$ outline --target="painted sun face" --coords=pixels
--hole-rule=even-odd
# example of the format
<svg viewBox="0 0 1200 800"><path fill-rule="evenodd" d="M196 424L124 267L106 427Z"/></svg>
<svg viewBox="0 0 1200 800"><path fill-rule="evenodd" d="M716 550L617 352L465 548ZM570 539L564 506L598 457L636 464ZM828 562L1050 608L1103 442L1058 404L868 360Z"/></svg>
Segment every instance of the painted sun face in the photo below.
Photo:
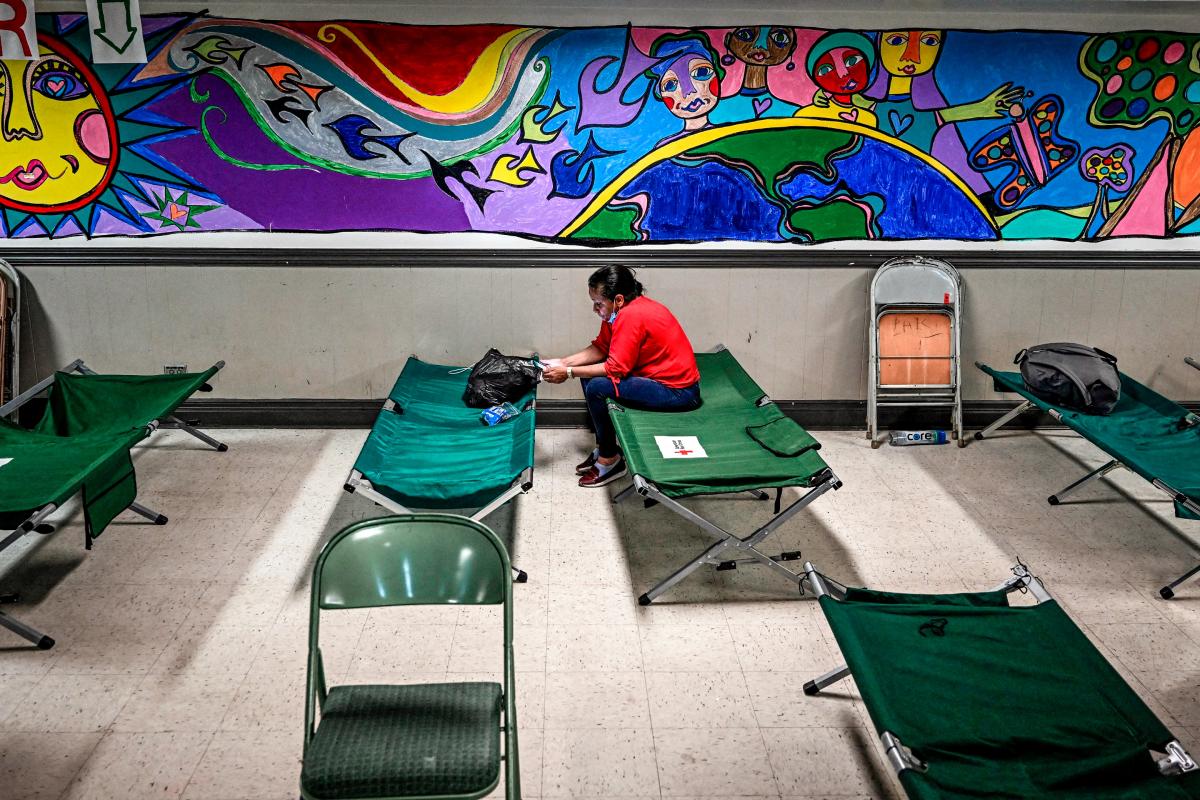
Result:
<svg viewBox="0 0 1200 800"><path fill-rule="evenodd" d="M694 54L685 54L673 63L664 73L658 83L663 102L671 113L682 119L691 119L705 115L715 107L719 97L719 79L714 65L707 59Z"/></svg>
<svg viewBox="0 0 1200 800"><path fill-rule="evenodd" d="M0 116L0 205L34 213L70 212L94 200L107 187L116 166L117 131L114 114L96 76L82 59L64 43L44 35L39 37L39 58L32 61L0 61L0 90L3 94L3 107Z"/></svg>
<svg viewBox="0 0 1200 800"><path fill-rule="evenodd" d="M924 74L932 70L940 53L945 33L939 30L927 30L925 31L886 31L881 35L879 51L880 60L885 70L891 75L909 77Z"/></svg>
<svg viewBox="0 0 1200 800"><path fill-rule="evenodd" d="M813 79L821 89L838 96L860 92L866 88L868 76L868 63L865 55L858 48L846 47L836 47L818 59L813 70Z"/></svg>
<svg viewBox="0 0 1200 800"><path fill-rule="evenodd" d="M775 66L787 61L795 48L795 36L792 28L778 27L744 27L735 29L725 37L726 47L735 58L748 64L758 66Z"/></svg>

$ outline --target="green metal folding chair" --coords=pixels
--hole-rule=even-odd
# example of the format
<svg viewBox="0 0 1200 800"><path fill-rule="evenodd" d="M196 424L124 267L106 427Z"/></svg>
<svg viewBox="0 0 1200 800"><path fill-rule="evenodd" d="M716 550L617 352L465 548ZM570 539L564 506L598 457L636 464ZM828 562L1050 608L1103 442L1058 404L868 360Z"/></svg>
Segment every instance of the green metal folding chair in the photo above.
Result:
<svg viewBox="0 0 1200 800"><path fill-rule="evenodd" d="M511 566L503 542L483 524L461 516L427 513L395 516L360 522L343 529L324 547L314 566L310 618L304 754L300 784L304 800L331 800L404 798L474 800L488 794L498 785L502 762L506 762L506 798L520 799L517 728L515 709ZM319 641L320 611L327 610L439 604L504 605L504 683L452 683L408 685L342 685L327 689Z"/></svg>

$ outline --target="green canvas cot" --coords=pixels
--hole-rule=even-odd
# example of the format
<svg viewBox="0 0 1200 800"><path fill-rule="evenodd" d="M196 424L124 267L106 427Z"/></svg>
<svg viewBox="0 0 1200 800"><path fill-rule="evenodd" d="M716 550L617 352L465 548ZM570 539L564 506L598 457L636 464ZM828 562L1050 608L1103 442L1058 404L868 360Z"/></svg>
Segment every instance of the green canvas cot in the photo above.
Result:
<svg viewBox="0 0 1200 800"><path fill-rule="evenodd" d="M1122 466L1137 474L1173 499L1176 516L1187 519L1200 519L1200 417L1121 372L1121 398L1109 415L1091 415L1057 406L1037 397L1027 389L1019 373L998 371L978 362L977 367L992 377L996 391L1018 393L1025 401L974 436L980 441L1028 409L1038 408L1082 436L1110 456L1110 461L1048 498L1050 505L1059 505L1070 493ZM1161 596L1170 600L1176 587L1200 571L1199 564L1160 590Z"/></svg>
<svg viewBox="0 0 1200 800"><path fill-rule="evenodd" d="M344 488L351 493L359 493L394 512L406 513L413 509L477 509L470 518L480 521L513 497L532 488L536 413L534 392L513 404L524 411L516 417L490 427L481 420L481 409L469 407L462 401L470 368L427 363L410 356L393 387L362 448ZM518 582L527 579L523 571L515 570Z"/></svg>
<svg viewBox="0 0 1200 800"><path fill-rule="evenodd" d="M40 525L72 496L81 492L85 524L85 542L87 549L117 515L127 508L158 524L165 524L168 518L135 502L136 480L130 449L156 429L160 421L169 420L222 451L227 447L174 418L174 411L193 393L203 388L224 363L219 363L205 372L155 376L99 375L78 360L27 390L0 408L0 528L10 532L0 543L1 551ZM45 409L39 420L27 429L6 419L43 392L48 392ZM45 647L54 641L1 613L0 624Z"/></svg>
<svg viewBox="0 0 1200 800"><path fill-rule="evenodd" d="M903 594L842 587L806 563L806 575L847 664L804 685L808 696L852 675L889 760L910 799L917 800L1056 798L1075 800L1200 799L1200 770L1188 753L1023 565L1013 567L1014 576L993 591L955 594ZM1009 594L1026 590L1039 601L1036 605L1010 606Z"/></svg>
<svg viewBox="0 0 1200 800"><path fill-rule="evenodd" d="M616 399L608 403L615 432L634 482L614 499L617 503L634 493L662 504L719 540L638 599L645 606L703 564L727 570L741 563L758 563L799 584L803 576L780 563L798 558L795 552L771 557L756 547L786 521L830 489L839 488L842 484L818 452L821 445L797 423L785 415L751 378L728 349L720 348L716 352L695 354L700 373L701 407L685 412L646 411L625 407ZM707 520L678 501L682 498L704 495L750 492L765 500L763 489L777 489L775 514L771 520L748 536L740 537ZM778 499L784 487L801 487L809 490L782 511Z"/></svg>

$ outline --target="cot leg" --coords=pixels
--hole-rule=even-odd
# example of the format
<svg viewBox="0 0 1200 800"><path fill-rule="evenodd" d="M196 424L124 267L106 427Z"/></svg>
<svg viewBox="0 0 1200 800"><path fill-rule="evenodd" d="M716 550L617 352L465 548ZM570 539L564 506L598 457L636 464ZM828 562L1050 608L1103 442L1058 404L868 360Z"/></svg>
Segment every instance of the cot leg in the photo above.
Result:
<svg viewBox="0 0 1200 800"><path fill-rule="evenodd" d="M722 539L707 548L700 554L671 575L638 598L639 604L644 606L650 604L656 598L670 589L702 565L713 562L717 554L728 546L726 540Z"/></svg>
<svg viewBox="0 0 1200 800"><path fill-rule="evenodd" d="M168 418L169 422L175 425L178 429L182 430L213 448L219 452L224 452L228 450L228 445L213 438L192 426L187 424L177 417L173 416Z"/></svg>
<svg viewBox="0 0 1200 800"><path fill-rule="evenodd" d="M1164 599L1171 599L1174 595L1174 588L1175 588L1200 572L1200 564L1199 564L1176 580L1160 589L1160 596Z"/></svg>
<svg viewBox="0 0 1200 800"><path fill-rule="evenodd" d="M750 494L754 497L759 500L769 500L769 494L761 490L753 489L746 492Z"/></svg>
<svg viewBox="0 0 1200 800"><path fill-rule="evenodd" d="M1123 466L1119 461L1111 460L1105 464L1070 485L1057 493L1052 495L1048 499L1049 505L1059 505L1070 494L1087 484L1093 481L1103 477L1114 470Z"/></svg>
<svg viewBox="0 0 1200 800"><path fill-rule="evenodd" d="M625 500L629 495L635 491L635 484L630 484L630 485L614 496L612 502L617 504Z"/></svg>
<svg viewBox="0 0 1200 800"><path fill-rule="evenodd" d="M804 693L809 696L817 695L821 690L849 676L850 672L848 666L843 665L815 679L804 684L803 689Z"/></svg>
<svg viewBox="0 0 1200 800"><path fill-rule="evenodd" d="M36 645L39 649L46 650L52 648L55 643L54 639L15 619L0 611L0 626L8 629Z"/></svg>
<svg viewBox="0 0 1200 800"><path fill-rule="evenodd" d="M129 510L134 512L158 525L166 525L169 519L164 515L146 507L138 503L130 503Z"/></svg>
<svg viewBox="0 0 1200 800"><path fill-rule="evenodd" d="M982 430L975 433L973 437L977 440L982 440L1035 405L1030 401L1025 401Z"/></svg>

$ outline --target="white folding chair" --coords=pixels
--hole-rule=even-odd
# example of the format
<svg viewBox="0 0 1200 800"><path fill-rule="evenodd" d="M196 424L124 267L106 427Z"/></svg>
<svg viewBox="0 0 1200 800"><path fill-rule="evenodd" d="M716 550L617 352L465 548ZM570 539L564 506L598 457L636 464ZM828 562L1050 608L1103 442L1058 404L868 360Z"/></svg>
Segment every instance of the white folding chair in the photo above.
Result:
<svg viewBox="0 0 1200 800"><path fill-rule="evenodd" d="M958 271L947 262L918 256L906 256L889 260L878 269L871 283L869 316L868 437L876 448L881 442L878 419L880 407L948 407L952 409L951 434L962 446L961 359L962 282Z"/></svg>

